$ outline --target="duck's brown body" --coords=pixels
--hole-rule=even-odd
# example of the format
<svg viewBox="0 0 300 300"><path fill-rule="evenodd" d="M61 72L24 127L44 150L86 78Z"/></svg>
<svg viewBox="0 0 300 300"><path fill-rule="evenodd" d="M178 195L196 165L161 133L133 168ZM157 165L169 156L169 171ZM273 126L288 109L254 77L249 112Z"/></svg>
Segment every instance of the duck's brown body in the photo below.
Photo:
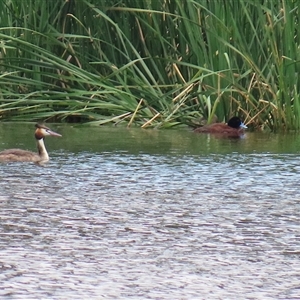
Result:
<svg viewBox="0 0 300 300"><path fill-rule="evenodd" d="M243 128L234 128L230 127L226 124L222 123L215 123L213 124L197 128L194 130L195 132L204 133L219 133L226 134L241 133L241 135L244 131Z"/></svg>
<svg viewBox="0 0 300 300"><path fill-rule="evenodd" d="M0 162L32 162L40 164L47 162L49 158L44 142L44 137L47 136L61 136L61 135L51 130L47 127L43 125L37 124L36 127L35 135L38 151L38 153L20 149L10 149L0 152Z"/></svg>

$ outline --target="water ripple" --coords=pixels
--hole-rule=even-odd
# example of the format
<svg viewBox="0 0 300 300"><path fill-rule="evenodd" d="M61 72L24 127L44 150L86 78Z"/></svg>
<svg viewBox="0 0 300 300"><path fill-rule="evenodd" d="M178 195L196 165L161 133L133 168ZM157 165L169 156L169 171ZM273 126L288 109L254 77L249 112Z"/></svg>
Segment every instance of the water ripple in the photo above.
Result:
<svg viewBox="0 0 300 300"><path fill-rule="evenodd" d="M144 154L132 155L120 152L95 154L85 152L62 156L57 151L48 166L44 168L26 164L14 164L2 165L0 171L0 216L1 220L0 241L0 296L4 299L81 299L238 299L300 299L299 231L300 205L300 191L298 185L300 170L297 155L265 154L213 154L204 156L182 155L167 156Z"/></svg>

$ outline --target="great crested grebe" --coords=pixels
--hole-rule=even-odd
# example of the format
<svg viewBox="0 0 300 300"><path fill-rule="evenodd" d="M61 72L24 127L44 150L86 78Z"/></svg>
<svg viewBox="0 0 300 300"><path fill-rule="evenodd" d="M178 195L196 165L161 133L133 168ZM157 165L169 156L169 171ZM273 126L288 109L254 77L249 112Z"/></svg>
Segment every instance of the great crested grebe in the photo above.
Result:
<svg viewBox="0 0 300 300"><path fill-rule="evenodd" d="M61 137L61 135L53 131L46 126L39 124L35 124L35 128L36 126L35 137L37 145L38 153L20 149L8 149L0 152L0 162L33 162L38 164L42 164L48 162L49 158L44 142L44 138L47 136L56 136Z"/></svg>
<svg viewBox="0 0 300 300"><path fill-rule="evenodd" d="M244 129L248 127L241 121L239 117L232 117L228 122L227 124L223 123L215 123L201 127L195 129L194 132L203 133L208 133L226 136L231 137L237 137L243 135L244 131Z"/></svg>

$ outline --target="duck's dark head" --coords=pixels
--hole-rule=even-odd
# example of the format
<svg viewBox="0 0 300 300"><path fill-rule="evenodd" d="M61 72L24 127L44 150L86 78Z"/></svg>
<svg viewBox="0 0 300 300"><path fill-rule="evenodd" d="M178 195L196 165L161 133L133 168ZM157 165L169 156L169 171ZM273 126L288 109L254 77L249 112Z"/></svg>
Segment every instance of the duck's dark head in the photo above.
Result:
<svg viewBox="0 0 300 300"><path fill-rule="evenodd" d="M243 123L239 117L232 117L228 122L228 126L229 126L236 129L240 129L247 128L247 126Z"/></svg>
<svg viewBox="0 0 300 300"><path fill-rule="evenodd" d="M35 134L35 138L38 140L42 139L46 136L56 136L60 137L63 136L53 131L49 128L41 124L37 124L35 125L36 129Z"/></svg>

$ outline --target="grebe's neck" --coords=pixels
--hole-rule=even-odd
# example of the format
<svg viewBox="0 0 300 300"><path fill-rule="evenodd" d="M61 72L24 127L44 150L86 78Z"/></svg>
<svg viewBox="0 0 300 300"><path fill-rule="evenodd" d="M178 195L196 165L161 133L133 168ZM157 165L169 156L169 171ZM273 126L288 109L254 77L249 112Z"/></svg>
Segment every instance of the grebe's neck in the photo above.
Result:
<svg viewBox="0 0 300 300"><path fill-rule="evenodd" d="M44 140L42 137L41 139L37 139L37 145L38 153L41 159L41 161L48 161L49 159L49 157L47 151L45 147Z"/></svg>

